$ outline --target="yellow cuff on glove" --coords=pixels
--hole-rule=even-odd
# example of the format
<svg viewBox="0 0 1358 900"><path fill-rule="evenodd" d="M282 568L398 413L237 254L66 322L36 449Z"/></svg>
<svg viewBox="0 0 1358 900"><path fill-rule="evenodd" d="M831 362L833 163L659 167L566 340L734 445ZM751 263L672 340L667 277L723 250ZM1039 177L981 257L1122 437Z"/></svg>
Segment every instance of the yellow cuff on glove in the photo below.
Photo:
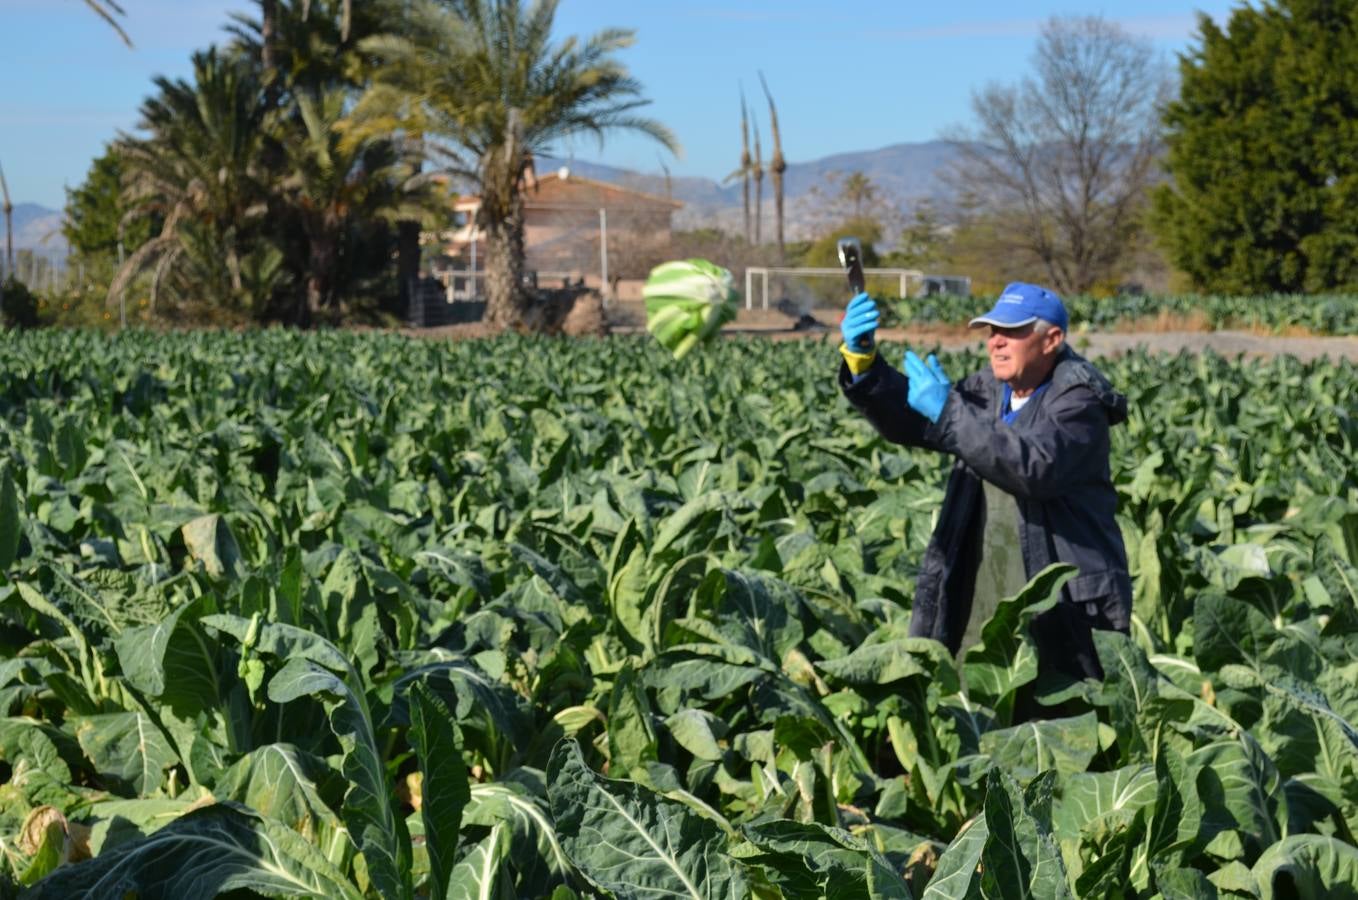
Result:
<svg viewBox="0 0 1358 900"><path fill-rule="evenodd" d="M856 376L861 375L868 371L876 357L876 351L875 347L867 353L859 353L849 349L847 345L842 343L838 349L844 358L851 373Z"/></svg>

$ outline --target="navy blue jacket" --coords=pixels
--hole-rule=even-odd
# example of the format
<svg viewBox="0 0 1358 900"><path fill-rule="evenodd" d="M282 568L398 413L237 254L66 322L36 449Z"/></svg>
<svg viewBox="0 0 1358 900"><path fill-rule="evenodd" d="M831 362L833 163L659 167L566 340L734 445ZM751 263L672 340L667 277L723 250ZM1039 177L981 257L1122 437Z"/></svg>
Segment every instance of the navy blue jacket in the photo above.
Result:
<svg viewBox="0 0 1358 900"><path fill-rule="evenodd" d="M947 452L956 457L937 524L921 565L911 621L911 634L938 639L956 653L967 626L981 546L984 503L983 478L1015 497L1019 510L1022 557L1028 578L1055 561L1075 564L1080 572L1066 584L1063 600L1083 605L1086 618L1125 632L1130 624L1131 588L1122 536L1115 519L1117 499L1110 473L1110 428L1126 420L1127 402L1092 364L1066 346L1061 350L1047 387L1023 406L1012 426L1002 423L1003 386L988 368L955 384L936 424L912 410L907 404L908 378L879 357L857 383L842 362L838 381L845 396L889 442Z"/></svg>

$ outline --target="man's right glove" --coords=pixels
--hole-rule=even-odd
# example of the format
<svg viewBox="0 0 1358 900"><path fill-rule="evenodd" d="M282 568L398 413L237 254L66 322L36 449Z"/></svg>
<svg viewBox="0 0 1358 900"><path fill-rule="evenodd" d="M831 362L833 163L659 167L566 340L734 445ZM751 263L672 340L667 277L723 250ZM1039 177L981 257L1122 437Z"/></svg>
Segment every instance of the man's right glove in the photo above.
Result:
<svg viewBox="0 0 1358 900"><path fill-rule="evenodd" d="M903 367L909 380L907 402L912 409L936 423L940 416L951 388L951 383L934 354L928 356L927 363L923 361L912 351L907 351L903 360Z"/></svg>
<svg viewBox="0 0 1358 900"><path fill-rule="evenodd" d="M869 370L876 355L875 334L880 318L876 304L867 293L860 293L851 300L841 323L842 344L839 348L851 373L857 376Z"/></svg>

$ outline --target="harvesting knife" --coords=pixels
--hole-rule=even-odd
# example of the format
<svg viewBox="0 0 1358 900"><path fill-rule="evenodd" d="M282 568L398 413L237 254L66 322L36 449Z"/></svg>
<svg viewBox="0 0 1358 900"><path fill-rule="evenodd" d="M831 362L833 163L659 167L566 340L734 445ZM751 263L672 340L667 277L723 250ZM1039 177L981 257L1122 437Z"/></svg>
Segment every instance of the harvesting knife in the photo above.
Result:
<svg viewBox="0 0 1358 900"><path fill-rule="evenodd" d="M862 257L861 242L855 237L844 237L839 239L837 245L839 260L845 271L854 295L865 292L865 280L861 261Z"/></svg>

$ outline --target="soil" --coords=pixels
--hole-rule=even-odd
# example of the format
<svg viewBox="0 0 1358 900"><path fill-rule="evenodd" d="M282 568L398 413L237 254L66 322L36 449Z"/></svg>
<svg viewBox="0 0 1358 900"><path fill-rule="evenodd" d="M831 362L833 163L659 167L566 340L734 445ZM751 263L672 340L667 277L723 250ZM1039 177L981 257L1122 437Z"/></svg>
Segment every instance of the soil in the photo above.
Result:
<svg viewBox="0 0 1358 900"><path fill-rule="evenodd" d="M1076 332L1069 338L1075 349L1088 356L1117 356L1139 348L1155 353L1199 352L1208 349L1226 356L1264 357L1288 354L1307 361L1323 357L1358 361L1358 336L1316 336L1245 331L1164 330L1165 323L1128 323L1128 329L1108 332ZM733 339L760 337L775 340L820 340L837 343L839 309L814 309L798 318L773 310L741 310L735 321L723 328L723 334ZM626 334L644 332L645 313L641 303L600 303L596 297L582 297L562 324L561 331L569 335ZM929 326L906 329L882 329L877 336L885 342L951 350L983 346L978 333L961 326ZM484 338L496 332L480 322L425 329L402 329L403 334L425 338L458 340Z"/></svg>

